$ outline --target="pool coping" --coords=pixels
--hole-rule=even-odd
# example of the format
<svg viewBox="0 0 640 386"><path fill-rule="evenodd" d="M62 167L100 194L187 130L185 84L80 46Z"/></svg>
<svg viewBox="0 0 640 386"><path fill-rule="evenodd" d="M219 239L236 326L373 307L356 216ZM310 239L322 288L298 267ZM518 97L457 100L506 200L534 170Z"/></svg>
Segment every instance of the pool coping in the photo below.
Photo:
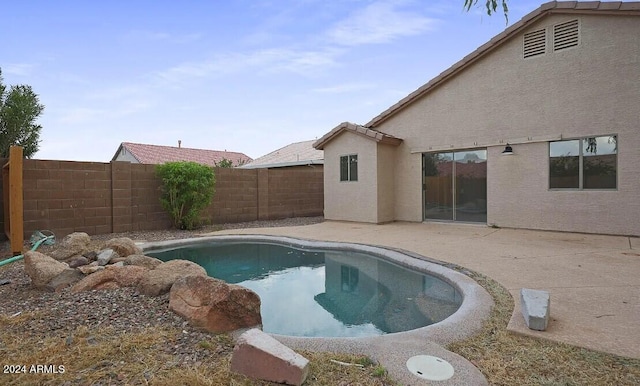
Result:
<svg viewBox="0 0 640 386"><path fill-rule="evenodd" d="M155 242L142 243L143 252L147 252L179 247L196 243L205 243L211 241L232 241L269 242L303 248L337 249L370 253L388 261L404 267L435 275L453 285L462 295L462 303L456 312L444 320L429 326L407 331L368 337L299 337L271 334L275 338L289 347L300 350L323 351L364 354L377 361L388 370L391 377L403 384L420 384L426 381L410 373L406 367L406 361L413 355L430 355L439 357L451 363L455 370L454 376L446 381L438 381L442 385L487 384L486 379L475 366L462 357L445 349L444 345L470 337L480 332L484 321L489 318L494 302L485 289L464 273L453 269L454 265L400 249L364 244L313 240L281 236L272 236L253 234L221 235Z"/></svg>

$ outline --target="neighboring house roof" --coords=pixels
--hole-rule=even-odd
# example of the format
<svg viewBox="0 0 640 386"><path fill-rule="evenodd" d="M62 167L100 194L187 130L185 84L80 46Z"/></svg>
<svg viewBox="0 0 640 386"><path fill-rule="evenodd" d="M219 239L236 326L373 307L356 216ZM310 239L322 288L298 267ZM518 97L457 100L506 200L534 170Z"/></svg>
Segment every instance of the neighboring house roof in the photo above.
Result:
<svg viewBox="0 0 640 386"><path fill-rule="evenodd" d="M374 118L364 126L370 128L374 128L390 117L429 92L484 56L488 54L532 23L551 14L586 14L633 15L640 16L640 2L609 2L591 1L587 2L567 1L552 1L543 4L537 9L526 15L522 19L494 37L489 41L437 76Z"/></svg>
<svg viewBox="0 0 640 386"><path fill-rule="evenodd" d="M214 166L224 159L231 160L234 166L241 165L251 161L252 159L243 153L235 152L188 148L123 142L121 143L112 160L116 160L124 149L140 163L145 164L161 164L166 162L183 161L191 161L210 166Z"/></svg>
<svg viewBox="0 0 640 386"><path fill-rule="evenodd" d="M355 124L347 122L343 122L318 140L312 146L317 149L322 150L326 144L345 131L354 133L379 143L388 144L398 146L402 141L402 139L374 130Z"/></svg>
<svg viewBox="0 0 640 386"><path fill-rule="evenodd" d="M258 158L247 164L242 166L242 168L271 168L293 166L319 164L323 164L324 156L324 151L314 149L312 145L315 140L299 142L290 144Z"/></svg>

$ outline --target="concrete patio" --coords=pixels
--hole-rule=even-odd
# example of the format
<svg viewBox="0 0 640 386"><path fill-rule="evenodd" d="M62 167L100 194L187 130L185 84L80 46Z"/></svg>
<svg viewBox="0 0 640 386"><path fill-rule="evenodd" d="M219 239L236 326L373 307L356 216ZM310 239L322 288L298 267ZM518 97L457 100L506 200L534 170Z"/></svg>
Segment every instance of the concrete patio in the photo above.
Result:
<svg viewBox="0 0 640 386"><path fill-rule="evenodd" d="M293 237L306 239L358 243L399 248L442 261L454 263L482 273L498 281L511 292L515 302L515 307L508 329L514 332L633 358L640 358L640 238L491 228L479 225L436 223L408 223L398 222L382 225L327 221L312 226L227 230L215 234L258 234ZM520 311L519 292L522 287L549 291L551 298L551 317L547 331L541 332L527 329Z"/></svg>

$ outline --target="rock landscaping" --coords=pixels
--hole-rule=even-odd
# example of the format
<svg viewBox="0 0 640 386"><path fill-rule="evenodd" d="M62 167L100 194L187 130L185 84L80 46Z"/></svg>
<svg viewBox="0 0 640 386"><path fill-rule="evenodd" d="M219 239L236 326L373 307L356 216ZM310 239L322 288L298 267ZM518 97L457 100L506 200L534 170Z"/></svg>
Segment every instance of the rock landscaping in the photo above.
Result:
<svg viewBox="0 0 640 386"><path fill-rule="evenodd" d="M124 237L110 239L106 243L106 248L93 252L90 246L91 238L85 233L78 232L69 235L63 239L60 248L69 248L74 254L57 250L52 251L51 256L35 251L30 251L25 254L24 263L25 269L34 287L41 290L58 292L71 286L71 293L101 290L113 290L128 287L135 288L138 293L152 298L171 292L169 308L194 326L215 333L224 333L243 328L261 326L260 300L257 294L247 288L228 284L223 281L208 277L204 268L192 262L183 260L173 260L165 262L142 254L142 250L131 239Z"/></svg>
<svg viewBox="0 0 640 386"><path fill-rule="evenodd" d="M229 370L234 343L227 334L213 334L195 326L169 309L169 293L153 297L141 294L135 285L109 290L92 290L73 292L72 288L81 280L69 279L72 283L52 288L54 282L50 280L47 288L35 288L22 260L0 267L0 353L18 363L42 363L65 366L65 374L28 374L0 375L0 384L9 386L29 384L52 385L122 385L145 384L169 385L178 384L201 385L273 385L266 381L250 380ZM82 244L77 250L79 254L61 253L63 239L58 239L54 245L41 245L37 250L48 257L67 255L57 262L66 263L78 258L77 268L70 265L65 270L86 276L118 266L134 265L151 269L163 263L160 260L139 254L116 258L105 266L91 265L96 259L98 251L106 248L106 242L114 238L127 237L137 241L158 241L199 237L201 233L238 228L310 225L322 221L322 217L311 217L217 225L196 231L172 230L141 231L91 236L91 244ZM332 384L339 385L387 386L395 384L387 378L374 374L375 364L360 356L350 356L345 354L304 352L310 363L310 374L304 385L315 386ZM11 256L8 242L0 242L0 260ZM346 367L334 361L365 363L366 370L355 366Z"/></svg>

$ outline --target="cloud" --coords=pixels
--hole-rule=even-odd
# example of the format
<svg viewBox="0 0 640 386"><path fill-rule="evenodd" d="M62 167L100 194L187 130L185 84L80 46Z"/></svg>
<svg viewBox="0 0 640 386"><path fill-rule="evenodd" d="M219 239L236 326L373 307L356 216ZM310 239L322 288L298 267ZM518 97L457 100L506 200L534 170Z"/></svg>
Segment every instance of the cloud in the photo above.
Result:
<svg viewBox="0 0 640 386"><path fill-rule="evenodd" d="M90 102L97 103L101 105L109 105L113 116L119 116L131 114L147 108L154 105L157 101L158 97L158 93L148 84L142 83L138 84L133 83L128 85L104 88L96 90L86 95L85 99Z"/></svg>
<svg viewBox="0 0 640 386"><path fill-rule="evenodd" d="M323 50L309 51L283 50L278 50L278 59L268 70L277 71L281 70L296 73L302 75L308 75L315 71L333 67L338 65L336 58L340 55L340 50L334 49L321 49Z"/></svg>
<svg viewBox="0 0 640 386"><path fill-rule="evenodd" d="M345 83L345 84L313 89L313 92L321 93L336 94L346 93L360 91L373 89L377 86L372 83Z"/></svg>
<svg viewBox="0 0 640 386"><path fill-rule="evenodd" d="M328 69L342 65L338 58L348 51L348 47L365 44L386 43L404 36L418 35L433 28L437 20L423 16L415 10L410 10L401 2L377 1L362 8L357 9L347 18L320 35L324 38L312 38L304 48L290 47L277 47L261 48L253 51L220 53L200 61L183 62L164 70L155 72L153 76L162 82L177 85L197 79L212 78L249 71L260 73L292 73L304 76L314 76ZM277 20L266 24L280 25L292 16L286 12L286 16L278 15ZM346 92L354 90L347 90L343 87L316 91L321 92ZM164 34L152 34L148 36L160 39L167 38ZM267 33L263 29L260 33Z"/></svg>
<svg viewBox="0 0 640 386"><path fill-rule="evenodd" d="M124 86L120 88L110 88L93 91L84 98L85 105L66 109L58 109L57 112L59 122L67 124L92 124L98 121L111 120L122 117L131 115L148 109L154 106L157 102L156 98L147 90L141 87Z"/></svg>
<svg viewBox="0 0 640 386"><path fill-rule="evenodd" d="M178 83L196 78L212 77L236 73L250 69L261 72L291 72L303 75L311 75L315 72L337 65L336 57L340 54L340 50L329 48L317 50L301 50L281 48L265 49L247 53L231 53L224 55L217 55L211 59L198 62L186 62L163 71L156 72L155 76L160 79L172 83Z"/></svg>
<svg viewBox="0 0 640 386"><path fill-rule="evenodd" d="M141 41L148 42L153 41L157 41L180 44L193 42L199 40L203 35L199 33L177 34L172 34L165 32L141 30L133 30L125 34L124 38L128 40Z"/></svg>
<svg viewBox="0 0 640 386"><path fill-rule="evenodd" d="M69 124L88 123L93 121L105 115L107 111L100 109L80 107L67 109L59 111L60 116L58 121L62 123Z"/></svg>
<svg viewBox="0 0 640 386"><path fill-rule="evenodd" d="M436 19L423 16L414 11L402 11L397 4L385 1L378 1L356 11L346 19L338 23L328 31L328 37L336 44L348 46L387 43L403 36L414 36L434 28L434 24L438 23Z"/></svg>
<svg viewBox="0 0 640 386"><path fill-rule="evenodd" d="M32 64L22 63L11 63L0 66L2 73L7 75L22 76L26 76L30 75L32 71L36 66Z"/></svg>

